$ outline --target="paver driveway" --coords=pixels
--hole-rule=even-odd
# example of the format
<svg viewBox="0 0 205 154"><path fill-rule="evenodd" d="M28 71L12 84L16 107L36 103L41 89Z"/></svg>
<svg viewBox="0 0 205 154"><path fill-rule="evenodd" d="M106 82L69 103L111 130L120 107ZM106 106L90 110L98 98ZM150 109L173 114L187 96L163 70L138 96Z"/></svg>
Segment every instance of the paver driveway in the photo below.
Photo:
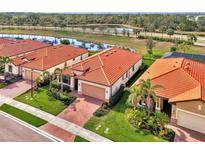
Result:
<svg viewBox="0 0 205 154"><path fill-rule="evenodd" d="M92 117L94 112L103 104L103 101L93 98L84 95L80 95L75 92L73 92L71 93L77 97L77 99L62 112L57 116L61 117L63 119L67 120L76 124L80 126L84 126L85 123ZM64 141L74 141L75 137L76 136L64 130L53 125L48 123L48 124L45 125L41 127L41 129L59 138Z"/></svg>
<svg viewBox="0 0 205 154"><path fill-rule="evenodd" d="M22 94L31 89L31 84L28 82L24 80L19 80L21 81L18 81L7 86L1 89L0 90L0 94L8 97L15 98L17 96Z"/></svg>
<svg viewBox="0 0 205 154"><path fill-rule="evenodd" d="M174 141L177 142L205 142L205 134L200 133L186 128L185 128L172 123L168 125L168 127L174 130L176 134L175 137Z"/></svg>

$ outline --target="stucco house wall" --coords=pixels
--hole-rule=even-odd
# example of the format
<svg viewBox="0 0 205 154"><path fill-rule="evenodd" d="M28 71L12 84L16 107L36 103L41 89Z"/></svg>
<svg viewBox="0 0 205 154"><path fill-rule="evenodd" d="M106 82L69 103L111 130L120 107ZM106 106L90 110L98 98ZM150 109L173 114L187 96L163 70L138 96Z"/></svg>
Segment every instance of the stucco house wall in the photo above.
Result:
<svg viewBox="0 0 205 154"><path fill-rule="evenodd" d="M81 88L82 83L88 84L91 85L98 87L104 88L105 90L105 100L107 100L107 101L119 90L121 85L124 84L126 84L129 80L139 69L142 64L142 60L138 61L134 66L134 71L132 66L128 71L127 70L128 76L126 79L126 73L122 76L120 77L118 81L116 81L113 85L109 87L110 86L106 86L94 83L81 80L78 80L78 92L81 93L82 93L82 86ZM72 86L75 86L72 83L71 81Z"/></svg>

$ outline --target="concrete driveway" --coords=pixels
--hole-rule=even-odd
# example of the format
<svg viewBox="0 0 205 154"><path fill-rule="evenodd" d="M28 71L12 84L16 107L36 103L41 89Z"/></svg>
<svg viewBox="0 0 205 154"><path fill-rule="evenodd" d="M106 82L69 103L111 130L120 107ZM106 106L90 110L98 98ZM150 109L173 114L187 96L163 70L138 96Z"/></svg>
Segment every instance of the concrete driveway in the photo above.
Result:
<svg viewBox="0 0 205 154"><path fill-rule="evenodd" d="M168 125L168 127L175 131L176 135L175 136L174 142L205 142L205 134L200 133L186 128L179 126L175 124L172 123Z"/></svg>
<svg viewBox="0 0 205 154"><path fill-rule="evenodd" d="M84 125L93 115L93 114L104 102L100 100L83 95L80 95L75 92L73 92L71 93L77 97L77 98L73 103L68 106L65 110L58 115L58 117L74 123L80 126L84 126ZM41 127L41 129L61 139L61 140L69 142L74 141L75 137L76 136L68 132L49 123Z"/></svg>
<svg viewBox="0 0 205 154"><path fill-rule="evenodd" d="M24 80L19 80L21 81L18 81L7 86L1 89L0 90L0 94L8 97L15 98L15 97L20 95L31 89L31 84L28 82Z"/></svg>

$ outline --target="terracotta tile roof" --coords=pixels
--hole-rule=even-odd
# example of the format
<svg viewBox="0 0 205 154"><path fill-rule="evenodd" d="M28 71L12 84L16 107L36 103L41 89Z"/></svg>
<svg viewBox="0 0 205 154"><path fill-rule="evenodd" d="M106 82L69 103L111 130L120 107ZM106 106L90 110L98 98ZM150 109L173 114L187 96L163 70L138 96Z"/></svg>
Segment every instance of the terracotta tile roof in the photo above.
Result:
<svg viewBox="0 0 205 154"><path fill-rule="evenodd" d="M70 75L74 75L79 79L88 81L108 86L110 86L116 82L123 75L135 64L140 60L142 59L142 55L126 51L122 49L116 48L112 48L104 51L98 54L88 58L78 63L73 65L64 71L64 74ZM83 72L83 74L79 75L73 73L77 71Z"/></svg>
<svg viewBox="0 0 205 154"><path fill-rule="evenodd" d="M52 45L43 42L31 40L13 40L5 41L4 39L3 43L0 43L0 56L15 56L21 54L38 49L49 46L50 46Z"/></svg>
<svg viewBox="0 0 205 154"><path fill-rule="evenodd" d="M13 42L13 40L7 39L0 39L0 44L8 43Z"/></svg>
<svg viewBox="0 0 205 154"><path fill-rule="evenodd" d="M166 98L171 102L183 101L188 100L203 99L201 100L205 101L205 64L195 61L189 59L181 58L169 58L167 59L160 59L156 60L152 66L135 82L135 85L139 85L140 80L143 79L145 80L149 78L152 82L155 86L155 84L159 84L163 86L164 88L157 89L156 91L157 95Z"/></svg>
<svg viewBox="0 0 205 154"><path fill-rule="evenodd" d="M25 55L25 56L14 58L12 62L15 65L21 65L24 67L33 69L38 70L46 70L69 60L77 57L85 53L87 53L87 50L72 46L66 45L58 45L56 46L52 46L36 50L33 52Z"/></svg>

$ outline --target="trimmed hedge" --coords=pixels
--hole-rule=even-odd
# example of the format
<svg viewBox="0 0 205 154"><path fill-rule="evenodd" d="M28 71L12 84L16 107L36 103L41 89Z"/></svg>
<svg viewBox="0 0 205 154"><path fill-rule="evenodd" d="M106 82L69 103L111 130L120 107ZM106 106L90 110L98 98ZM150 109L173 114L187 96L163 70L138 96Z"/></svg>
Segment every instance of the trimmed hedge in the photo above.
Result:
<svg viewBox="0 0 205 154"><path fill-rule="evenodd" d="M97 111L92 114L98 117L104 116L104 115L108 114L111 109L108 107L107 103L104 103Z"/></svg>
<svg viewBox="0 0 205 154"><path fill-rule="evenodd" d="M59 83L55 80L53 82L52 80L51 87L59 90L61 89L61 84ZM63 85L63 91L70 92L71 91L69 86L65 85Z"/></svg>
<svg viewBox="0 0 205 154"><path fill-rule="evenodd" d="M62 92L59 90L55 88L50 88L52 89L48 90L47 95L61 101L65 104L68 105L73 102L76 98L76 97L71 95L71 94L66 92Z"/></svg>
<svg viewBox="0 0 205 154"><path fill-rule="evenodd" d="M120 88L116 93L116 94L111 97L109 102L108 103L108 107L112 107L118 103L124 92L124 90L125 86L123 85L121 85Z"/></svg>

